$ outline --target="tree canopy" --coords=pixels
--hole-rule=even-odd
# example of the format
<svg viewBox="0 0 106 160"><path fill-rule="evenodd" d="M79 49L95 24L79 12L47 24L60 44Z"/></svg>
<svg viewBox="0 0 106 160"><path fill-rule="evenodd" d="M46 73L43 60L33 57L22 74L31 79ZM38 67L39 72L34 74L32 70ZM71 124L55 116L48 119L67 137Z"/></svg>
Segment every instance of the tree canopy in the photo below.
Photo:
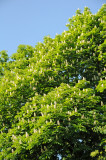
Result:
<svg viewBox="0 0 106 160"><path fill-rule="evenodd" d="M85 7L83 14L79 9L76 11L76 15L69 19L69 23L67 24L68 30L63 32L61 35L56 35L54 39L49 36L45 36L43 43L40 42L34 47L27 45L19 45L16 53L9 57L6 51L1 51L0 54L0 132L1 130L0 139L0 160L58 160L60 156L62 160L105 160L105 139L106 127L105 123L106 95L106 39L105 41L106 33L106 7L105 3L96 14L92 14L89 8Z"/></svg>

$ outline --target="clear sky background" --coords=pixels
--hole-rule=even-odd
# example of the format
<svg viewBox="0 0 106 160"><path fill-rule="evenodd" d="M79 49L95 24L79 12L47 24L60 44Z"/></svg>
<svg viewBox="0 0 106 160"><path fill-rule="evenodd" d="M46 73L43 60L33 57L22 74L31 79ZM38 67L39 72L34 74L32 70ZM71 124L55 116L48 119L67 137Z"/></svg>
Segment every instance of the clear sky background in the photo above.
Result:
<svg viewBox="0 0 106 160"><path fill-rule="evenodd" d="M67 30L67 27L65 26L68 21L68 19L72 17L75 13L78 8L82 10L83 11L85 6L89 7L92 13L95 13L101 8L102 4L106 3L106 0L0 0L0 51L3 50L7 50L9 55L9 56L16 52L18 45L22 44L26 44L34 46L39 42L43 42L43 37L49 35L53 38L55 37L56 33L60 34L65 30Z"/></svg>

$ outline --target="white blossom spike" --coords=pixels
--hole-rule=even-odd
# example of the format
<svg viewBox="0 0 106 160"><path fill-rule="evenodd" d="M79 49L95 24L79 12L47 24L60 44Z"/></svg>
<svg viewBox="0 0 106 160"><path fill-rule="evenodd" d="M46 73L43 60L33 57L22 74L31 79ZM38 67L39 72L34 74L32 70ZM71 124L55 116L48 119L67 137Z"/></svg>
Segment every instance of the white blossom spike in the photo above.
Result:
<svg viewBox="0 0 106 160"><path fill-rule="evenodd" d="M29 110L27 110L27 113L29 113Z"/></svg>
<svg viewBox="0 0 106 160"><path fill-rule="evenodd" d="M33 117L32 122L35 122L35 118L34 119Z"/></svg>
<svg viewBox="0 0 106 160"><path fill-rule="evenodd" d="M54 105L54 109L56 109L56 105Z"/></svg>
<svg viewBox="0 0 106 160"><path fill-rule="evenodd" d="M58 125L60 125L60 121L58 119L57 124Z"/></svg>
<svg viewBox="0 0 106 160"><path fill-rule="evenodd" d="M94 122L94 125L96 125L96 119Z"/></svg>
<svg viewBox="0 0 106 160"><path fill-rule="evenodd" d="M101 102L101 106L103 106L104 105L102 100Z"/></svg>
<svg viewBox="0 0 106 160"><path fill-rule="evenodd" d="M35 128L34 131L35 134L37 132Z"/></svg>
<svg viewBox="0 0 106 160"><path fill-rule="evenodd" d="M26 139L28 137L28 133L26 131Z"/></svg>
<svg viewBox="0 0 106 160"><path fill-rule="evenodd" d="M81 117L82 120L84 117L84 113Z"/></svg>
<svg viewBox="0 0 106 160"><path fill-rule="evenodd" d="M55 106L56 105L56 101L54 101Z"/></svg>
<svg viewBox="0 0 106 160"><path fill-rule="evenodd" d="M20 144L22 144L21 138L19 141Z"/></svg>
<svg viewBox="0 0 106 160"><path fill-rule="evenodd" d="M75 112L77 112L77 108L75 108Z"/></svg>
<svg viewBox="0 0 106 160"><path fill-rule="evenodd" d="M70 117L68 117L68 121L71 121Z"/></svg>
<svg viewBox="0 0 106 160"><path fill-rule="evenodd" d="M22 118L23 123L24 122L24 118Z"/></svg>

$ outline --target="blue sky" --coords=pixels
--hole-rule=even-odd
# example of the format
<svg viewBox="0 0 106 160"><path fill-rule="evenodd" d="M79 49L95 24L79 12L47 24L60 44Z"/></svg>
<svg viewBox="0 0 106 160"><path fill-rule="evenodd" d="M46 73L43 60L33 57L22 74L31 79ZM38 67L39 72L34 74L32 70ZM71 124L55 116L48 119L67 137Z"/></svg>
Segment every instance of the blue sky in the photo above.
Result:
<svg viewBox="0 0 106 160"><path fill-rule="evenodd" d="M95 13L101 8L102 4L106 3L106 0L0 0L0 51L3 50L7 50L9 55L9 56L16 52L18 45L22 44L26 44L34 46L39 42L43 42L43 37L49 35L53 38L55 37L56 33L60 34L65 30L67 30L66 23L68 22L68 18L73 16L78 8L82 10L83 11L85 6L89 7L90 8L92 13Z"/></svg>

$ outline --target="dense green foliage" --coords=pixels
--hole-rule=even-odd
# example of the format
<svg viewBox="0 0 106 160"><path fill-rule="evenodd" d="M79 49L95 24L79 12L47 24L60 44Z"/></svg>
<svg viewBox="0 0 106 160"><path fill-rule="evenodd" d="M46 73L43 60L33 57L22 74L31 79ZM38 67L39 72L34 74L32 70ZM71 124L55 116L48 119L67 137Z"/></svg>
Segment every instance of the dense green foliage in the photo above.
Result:
<svg viewBox="0 0 106 160"><path fill-rule="evenodd" d="M0 128L1 132L0 137L0 160L56 160L60 154L62 160L105 160L105 135L106 129L104 121L105 121L105 113L104 113L106 105L105 101L106 97L106 81L105 77L106 73L106 39L105 41L106 33L106 5L103 5L101 9L94 16L86 6L82 14L79 9L76 11L76 15L69 19L69 23L67 24L68 30L63 32L61 35L56 35L54 39L53 39L48 36L44 37L44 43L39 43L34 47L26 45L19 45L17 52L12 55L10 59L5 51L0 52Z"/></svg>

